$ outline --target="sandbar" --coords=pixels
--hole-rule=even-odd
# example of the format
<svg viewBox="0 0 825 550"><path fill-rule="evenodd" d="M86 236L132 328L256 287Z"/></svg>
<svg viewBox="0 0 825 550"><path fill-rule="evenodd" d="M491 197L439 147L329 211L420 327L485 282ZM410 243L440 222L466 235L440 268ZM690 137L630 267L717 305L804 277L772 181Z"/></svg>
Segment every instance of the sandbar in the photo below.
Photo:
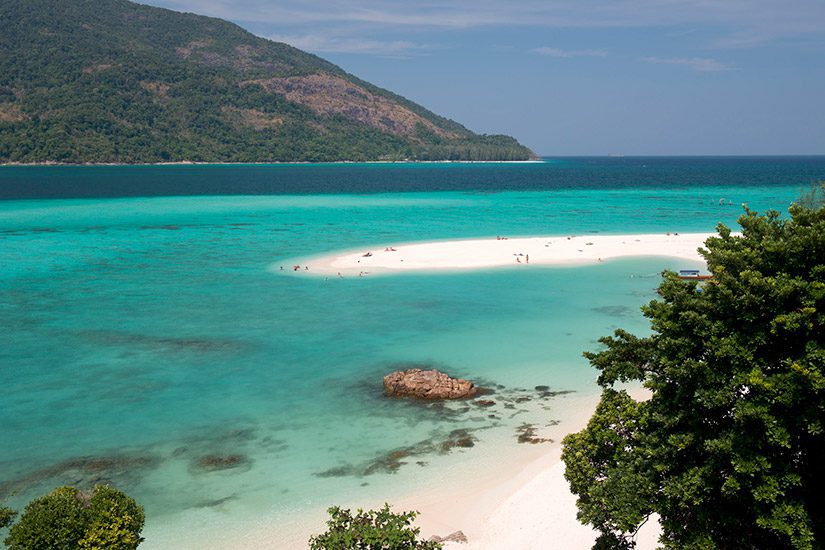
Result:
<svg viewBox="0 0 825 550"><path fill-rule="evenodd" d="M388 244L312 257L289 260L288 264L274 268L295 273L347 277L351 276L376 275L422 271L455 271L504 267L526 268L538 265L572 265L602 262L618 258L651 256L680 258L692 262L704 262L698 250L712 233L662 233L627 235L579 235L509 238L501 236L479 239L436 241L415 243Z"/></svg>

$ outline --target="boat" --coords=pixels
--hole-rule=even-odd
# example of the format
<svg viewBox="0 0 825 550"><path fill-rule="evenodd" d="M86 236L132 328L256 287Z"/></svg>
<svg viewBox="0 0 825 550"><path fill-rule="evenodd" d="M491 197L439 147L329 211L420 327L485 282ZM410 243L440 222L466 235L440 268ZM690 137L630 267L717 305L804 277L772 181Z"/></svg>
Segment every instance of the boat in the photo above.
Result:
<svg viewBox="0 0 825 550"><path fill-rule="evenodd" d="M685 280L707 280L712 278L712 275L701 275L698 269L688 269L686 270L679 270L678 278Z"/></svg>

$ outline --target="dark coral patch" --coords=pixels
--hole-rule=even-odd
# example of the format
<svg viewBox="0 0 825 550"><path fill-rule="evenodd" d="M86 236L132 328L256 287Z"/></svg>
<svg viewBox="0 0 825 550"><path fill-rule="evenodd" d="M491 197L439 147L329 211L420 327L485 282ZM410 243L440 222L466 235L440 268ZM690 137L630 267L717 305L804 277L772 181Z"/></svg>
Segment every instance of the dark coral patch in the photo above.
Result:
<svg viewBox="0 0 825 550"><path fill-rule="evenodd" d="M247 470L251 467L252 462L250 458L245 455L237 454L222 455L216 454L209 454L194 459L190 465L191 470L203 472L214 472L218 471L242 469Z"/></svg>

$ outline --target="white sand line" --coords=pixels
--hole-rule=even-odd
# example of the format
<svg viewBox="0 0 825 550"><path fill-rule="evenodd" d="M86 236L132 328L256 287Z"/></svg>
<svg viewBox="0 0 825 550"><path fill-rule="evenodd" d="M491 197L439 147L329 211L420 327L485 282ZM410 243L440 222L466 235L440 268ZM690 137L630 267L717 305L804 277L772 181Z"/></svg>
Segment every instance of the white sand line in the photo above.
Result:
<svg viewBox="0 0 825 550"><path fill-rule="evenodd" d="M582 235L476 239L426 242L389 245L333 253L321 256L290 260L281 267L283 272L345 277L418 271L432 271L465 270L520 266L526 268L533 265L556 265L596 263L619 258L651 256L680 258L692 262L704 262L698 250L713 233L667 233L661 234L614 235Z"/></svg>

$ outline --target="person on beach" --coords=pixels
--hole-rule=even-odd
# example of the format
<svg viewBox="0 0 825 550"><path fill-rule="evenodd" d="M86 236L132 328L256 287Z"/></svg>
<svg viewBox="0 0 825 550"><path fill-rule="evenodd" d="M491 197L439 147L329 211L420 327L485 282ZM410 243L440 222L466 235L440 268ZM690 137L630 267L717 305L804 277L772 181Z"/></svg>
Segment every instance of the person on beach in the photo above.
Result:
<svg viewBox="0 0 825 550"><path fill-rule="evenodd" d="M526 263L529 264L529 255L528 253L525 257Z"/></svg>

